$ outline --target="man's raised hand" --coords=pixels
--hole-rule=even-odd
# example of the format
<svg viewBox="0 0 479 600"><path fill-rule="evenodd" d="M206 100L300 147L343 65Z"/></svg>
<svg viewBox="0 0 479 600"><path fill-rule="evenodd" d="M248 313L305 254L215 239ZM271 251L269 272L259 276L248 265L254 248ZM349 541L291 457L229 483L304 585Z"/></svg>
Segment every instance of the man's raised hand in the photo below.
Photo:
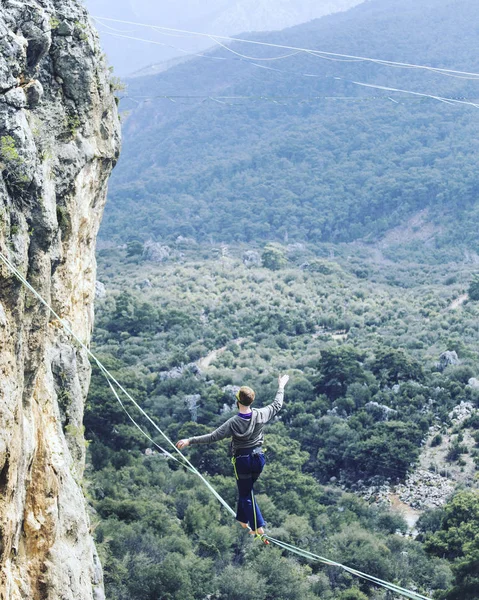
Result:
<svg viewBox="0 0 479 600"><path fill-rule="evenodd" d="M278 378L278 385L280 389L284 389L289 380L289 375L280 375Z"/></svg>

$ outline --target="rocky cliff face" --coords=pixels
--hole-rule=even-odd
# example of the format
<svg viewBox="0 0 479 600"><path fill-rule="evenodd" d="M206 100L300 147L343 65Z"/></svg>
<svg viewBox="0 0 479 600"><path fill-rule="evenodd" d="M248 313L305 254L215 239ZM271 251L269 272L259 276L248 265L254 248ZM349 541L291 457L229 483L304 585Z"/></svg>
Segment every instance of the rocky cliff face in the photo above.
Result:
<svg viewBox="0 0 479 600"><path fill-rule="evenodd" d="M119 152L119 130L116 107L98 41L82 5L75 0L0 0L0 251L10 259L87 344L92 330L95 271L95 242L105 200L107 180ZM0 600L103 599L102 572L92 539L86 505L81 488L85 451L82 426L83 407L89 385L90 367L85 354L76 347L47 312L19 283L2 263L0 270Z"/></svg>

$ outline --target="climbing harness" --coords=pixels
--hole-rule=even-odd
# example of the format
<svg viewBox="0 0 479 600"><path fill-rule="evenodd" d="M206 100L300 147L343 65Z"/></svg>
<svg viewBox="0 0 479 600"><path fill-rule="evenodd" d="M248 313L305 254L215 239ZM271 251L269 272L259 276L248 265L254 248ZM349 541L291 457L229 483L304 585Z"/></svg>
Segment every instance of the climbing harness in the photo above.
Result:
<svg viewBox="0 0 479 600"><path fill-rule="evenodd" d="M233 465L235 475L237 480L239 480L239 476L237 472L236 465L236 458L234 455L231 460L231 461Z"/></svg>
<svg viewBox="0 0 479 600"><path fill-rule="evenodd" d="M166 456L177 462L199 478L212 494L232 516L236 516L235 512L206 479L181 452L170 439L111 373L72 330L69 324L57 314L54 310L35 289L9 259L0 252L0 259L12 273L48 310L58 321L66 332L71 336L88 355L97 366L106 378L115 397L132 422L148 440ZM420 594L328 559L274 538L266 534L258 534L254 536L268 545L272 543L285 551L293 553L305 559L322 563L322 564L339 568L355 576L387 589L411 600L430 600L432 599ZM132 417L116 391L114 385L122 392L174 450L180 457L179 459L156 443ZM254 507L254 495L252 491L253 507ZM233 462L237 478L235 462ZM255 528L256 526L256 510L255 512Z"/></svg>

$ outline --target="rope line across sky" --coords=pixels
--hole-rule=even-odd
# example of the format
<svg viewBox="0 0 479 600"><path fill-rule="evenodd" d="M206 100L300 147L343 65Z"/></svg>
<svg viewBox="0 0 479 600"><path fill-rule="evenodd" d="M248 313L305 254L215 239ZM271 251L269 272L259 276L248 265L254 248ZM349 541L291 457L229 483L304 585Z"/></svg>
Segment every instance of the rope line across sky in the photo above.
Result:
<svg viewBox="0 0 479 600"><path fill-rule="evenodd" d="M479 73L463 71L438 67L393 61L384 59L379 59L331 52L277 44L235 37L224 36L201 32L196 32L136 22L128 21L93 15L93 18L100 22L105 21L131 25L142 27L161 32L174 32L192 36L206 37L214 41L220 40L224 40L232 42L239 42L268 47L289 50L298 53L303 52L321 58L336 58L341 61L345 59L361 62L369 62L385 66L424 70L439 74L475 80L479 80ZM224 47L231 51L231 49L221 44ZM287 57L276 57L280 59ZM253 60L262 60L257 58Z"/></svg>
<svg viewBox="0 0 479 600"><path fill-rule="evenodd" d="M422 69L443 75L456 77L462 79L479 80L479 74L425 66L361 57L338 58L338 59L331 58L331 53L287 46L273 45L275 47L294 50L293 54L270 58L255 58L240 54L217 40L216 38L267 45L272 45L261 42L255 42L238 38L226 38L209 34L197 34L193 32L183 32L193 35L204 35L239 58L214 57L203 53L190 53L186 50L173 45L153 40L121 34L116 31L107 31L103 30L102 33L116 37L173 48L187 55L216 60L239 60L256 67L284 74L303 77L325 79L331 79L351 84L360 87L430 99L452 105L457 104L479 108L479 103L462 98L446 97L435 94L415 91L363 82L340 77L327 76L310 73L300 73L256 63L259 60L283 60L302 53L331 60L354 62L371 62L385 66L407 69ZM98 24L113 29L104 23L104 20L146 27L161 33L162 27L94 16ZM226 104L227 103L219 97L210 95L203 98ZM176 97L169 95L164 97L170 100ZM321 56L325 53L329 56ZM340 56L350 56L348 55L336 55Z"/></svg>

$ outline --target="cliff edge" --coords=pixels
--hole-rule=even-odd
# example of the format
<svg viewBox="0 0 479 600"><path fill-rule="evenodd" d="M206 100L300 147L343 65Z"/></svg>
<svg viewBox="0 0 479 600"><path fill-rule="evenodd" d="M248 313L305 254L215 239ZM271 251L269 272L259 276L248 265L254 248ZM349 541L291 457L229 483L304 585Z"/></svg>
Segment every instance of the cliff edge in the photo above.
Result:
<svg viewBox="0 0 479 600"><path fill-rule="evenodd" d="M89 343L93 320L93 304L96 267L94 255L96 238L106 197L107 179L118 157L120 138L117 111L109 76L99 44L84 7L76 0L0 0L0 251L10 259L85 343ZM84 401L89 387L90 366L84 352L77 348L41 304L26 291L2 263L0 270L0 600L99 600L104 598L101 568L92 539L86 504L81 488L85 456L82 422Z"/></svg>

